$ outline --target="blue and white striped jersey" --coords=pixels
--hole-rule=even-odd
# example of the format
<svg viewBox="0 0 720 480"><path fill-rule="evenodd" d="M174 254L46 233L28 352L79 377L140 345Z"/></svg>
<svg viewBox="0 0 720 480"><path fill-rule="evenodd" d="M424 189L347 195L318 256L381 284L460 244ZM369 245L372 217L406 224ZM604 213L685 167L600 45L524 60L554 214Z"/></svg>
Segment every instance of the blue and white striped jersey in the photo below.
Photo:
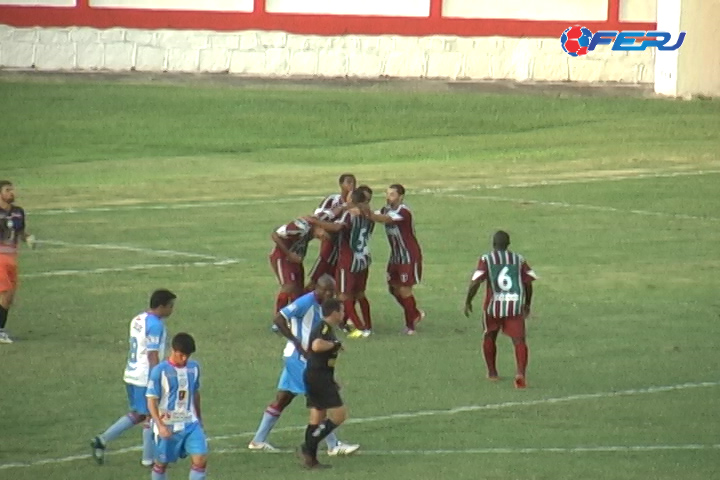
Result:
<svg viewBox="0 0 720 480"><path fill-rule="evenodd" d="M309 348L310 335L314 327L322 321L321 307L313 291L304 295L280 310L280 314L289 322L289 326L294 336L300 339L302 347L306 350ZM292 357L304 361L306 361L297 350L292 342L288 341L283 354L285 358Z"/></svg>
<svg viewBox="0 0 720 480"><path fill-rule="evenodd" d="M200 368L198 363L190 359L185 367L174 366L169 360L164 360L152 369L147 387L146 397L154 397L159 399L158 406L161 419L173 431L180 431L190 425L199 421L194 403L194 394L200 390Z"/></svg>

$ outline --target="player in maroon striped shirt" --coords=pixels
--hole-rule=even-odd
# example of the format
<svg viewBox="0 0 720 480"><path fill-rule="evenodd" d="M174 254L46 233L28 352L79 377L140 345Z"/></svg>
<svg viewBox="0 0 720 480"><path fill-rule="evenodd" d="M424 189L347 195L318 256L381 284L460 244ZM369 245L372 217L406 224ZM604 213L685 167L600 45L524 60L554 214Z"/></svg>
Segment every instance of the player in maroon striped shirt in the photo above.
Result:
<svg viewBox="0 0 720 480"><path fill-rule="evenodd" d="M392 184L388 189L386 195L387 205L381 209L379 213L370 213L370 218L375 221L384 224L391 250L387 268L387 280L390 292L404 310L405 324L405 334L414 335L416 325L424 316L424 312L418 308L413 293L413 286L421 282L422 270L422 251L415 235L413 215L408 206L404 204L405 188L399 184Z"/></svg>
<svg viewBox="0 0 720 480"><path fill-rule="evenodd" d="M318 227L313 227L306 219L298 218L289 223L278 228L270 235L275 245L269 256L271 266L281 287L276 299L275 308L276 312L297 298L303 293L304 273L303 261L307 251L308 243L314 238L323 238L328 235Z"/></svg>
<svg viewBox="0 0 720 480"><path fill-rule="evenodd" d="M314 290L318 279L326 273L334 277L338 253L338 234L331 234L322 240L320 247L319 255L310 272L310 280L305 290L309 292ZM348 201L350 193L355 189L356 183L356 179L354 175L349 173L345 173L339 176L340 193L330 195L323 200L315 211L315 215L322 220L330 222L337 220L341 213L339 208Z"/></svg>
<svg viewBox="0 0 720 480"><path fill-rule="evenodd" d="M526 369L528 361L528 350L525 338L525 320L529 317L533 291L532 282L538 277L522 256L509 250L510 240L509 234L503 231L497 231L493 237L493 250L480 258L476 270L472 276L466 299L464 313L468 318L472 310L472 302L482 282L487 280L486 297L483 305L484 315L484 328L483 351L488 370L488 379L498 380L498 373L496 367L496 339L500 330L512 339L514 347L517 367L515 381L516 388L526 388Z"/></svg>
<svg viewBox="0 0 720 480"><path fill-rule="evenodd" d="M359 188L351 193L351 200L346 206L346 210L339 219L332 223L313 218L308 219L311 223L320 227L325 231L339 234L339 249L336 273L336 281L339 293L338 297L344 303L346 320L350 320L355 326L358 332L353 332L353 337L368 336L371 328L371 321L368 301L364 294L366 286L371 258L368 243L372 230L373 223L364 212L368 210L367 200L368 196L365 190ZM364 301L368 311L363 311L363 322L358 316L355 309L355 301Z"/></svg>

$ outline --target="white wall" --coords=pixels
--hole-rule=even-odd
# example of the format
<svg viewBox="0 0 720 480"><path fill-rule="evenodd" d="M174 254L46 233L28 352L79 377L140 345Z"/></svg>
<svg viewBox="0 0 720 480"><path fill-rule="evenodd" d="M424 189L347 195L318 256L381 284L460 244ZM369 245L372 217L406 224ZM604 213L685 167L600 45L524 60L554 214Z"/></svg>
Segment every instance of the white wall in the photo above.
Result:
<svg viewBox="0 0 720 480"><path fill-rule="evenodd" d="M508 79L520 81L561 81L647 83L653 81L653 52L613 52L607 47L586 57L573 58L563 52L558 38L457 37L451 36L407 37L389 35L373 36L318 36L256 31L228 32L158 30L70 28L39 28L21 29L0 25L0 68L35 68L39 70L75 70L225 72L258 76L388 77L468 79Z"/></svg>
<svg viewBox="0 0 720 480"><path fill-rule="evenodd" d="M74 7L76 4L76 0L0 0L0 5L7 5L11 6L13 5L28 6L46 6L69 7Z"/></svg>
<svg viewBox="0 0 720 480"><path fill-rule="evenodd" d="M541 20L566 20L574 22L581 21L603 21L607 19L608 5L608 0L443 0L443 15L451 17L475 18L514 19Z"/></svg>
<svg viewBox="0 0 720 480"><path fill-rule="evenodd" d="M430 0L266 0L266 11L273 13L312 13L358 15L381 15L394 16L425 17L429 16L430 6Z"/></svg>
<svg viewBox="0 0 720 480"><path fill-rule="evenodd" d="M652 23L656 22L657 12L657 6L658 0L620 0L620 9L619 13L620 21L627 22L648 22Z"/></svg>
<svg viewBox="0 0 720 480"><path fill-rule="evenodd" d="M678 31L687 31L687 37L680 49L672 52L658 52L657 56L656 73L658 80L655 85L655 91L660 94L689 98L699 95L720 96L720 48L718 48L718 30L717 23L720 18L720 0L660 0L658 6L658 29L672 32L675 39Z"/></svg>
<svg viewBox="0 0 720 480"><path fill-rule="evenodd" d="M99 8L143 8L159 10L182 10L205 11L228 11L253 12L253 0L90 0L89 6Z"/></svg>

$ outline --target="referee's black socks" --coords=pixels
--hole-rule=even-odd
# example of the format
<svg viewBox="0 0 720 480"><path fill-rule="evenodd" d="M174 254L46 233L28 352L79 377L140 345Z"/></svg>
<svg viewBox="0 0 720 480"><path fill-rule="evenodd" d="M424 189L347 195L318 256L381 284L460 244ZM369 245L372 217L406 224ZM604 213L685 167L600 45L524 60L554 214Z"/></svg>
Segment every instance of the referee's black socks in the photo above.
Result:
<svg viewBox="0 0 720 480"><path fill-rule="evenodd" d="M305 444L310 455L314 458L316 458L319 444L324 439L338 426L329 419L327 419L319 425L315 425L309 424L306 429L305 438Z"/></svg>
<svg viewBox="0 0 720 480"><path fill-rule="evenodd" d="M0 329L4 329L7 321L8 311L9 310L0 305Z"/></svg>

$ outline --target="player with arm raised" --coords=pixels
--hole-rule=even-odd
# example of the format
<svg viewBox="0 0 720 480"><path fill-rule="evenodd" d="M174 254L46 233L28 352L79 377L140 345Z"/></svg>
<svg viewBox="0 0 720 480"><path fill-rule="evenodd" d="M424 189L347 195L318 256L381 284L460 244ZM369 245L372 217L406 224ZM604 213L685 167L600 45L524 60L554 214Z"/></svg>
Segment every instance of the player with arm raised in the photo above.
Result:
<svg viewBox="0 0 720 480"><path fill-rule="evenodd" d="M533 292L532 282L538 277L522 256L509 250L510 240L509 234L503 231L497 231L493 237L493 250L481 256L476 270L473 274L466 298L464 313L468 318L472 310L472 301L483 281L487 281L486 295L483 306L484 314L484 327L483 352L488 370L488 379L495 380L499 379L496 367L496 339L500 330L512 339L515 351L516 365L515 388L526 388L526 369L528 361L528 350L525 337L525 320L529 315Z"/></svg>
<svg viewBox="0 0 720 480"><path fill-rule="evenodd" d="M422 252L415 234L413 213L408 206L404 204L405 188L399 184L392 184L388 189L386 195L387 205L379 212L369 213L369 218L376 222L384 224L391 250L387 268L387 279L389 291L404 310L405 326L405 334L414 335L417 323L426 315L417 306L413 291L413 286L421 282L422 272Z"/></svg>
<svg viewBox="0 0 720 480"><path fill-rule="evenodd" d="M372 230L373 223L361 210L368 210L367 193L360 189L356 189L351 195L351 201L347 209L337 221L332 223L312 218L310 222L331 233L339 233L339 251L337 268L335 277L339 293L338 297L343 302L346 319L351 321L356 330L350 334L355 338L363 337L363 332L371 327L360 321L354 306L356 299L365 291L371 259L368 243ZM371 320L367 315L366 321Z"/></svg>
<svg viewBox="0 0 720 480"><path fill-rule="evenodd" d="M323 200L313 214L323 220L331 222L336 220L341 213L339 208L346 203L349 198L350 193L355 190L356 183L356 179L354 175L349 173L345 173L339 176L340 193L330 195ZM322 240L318 257L313 266L310 272L310 280L305 290L309 292L313 290L317 281L322 275L327 274L334 276L337 262L338 252L338 238L337 234L332 234Z"/></svg>
<svg viewBox="0 0 720 480"><path fill-rule="evenodd" d="M165 321L173 312L176 295L168 290L161 289L152 293L150 300L150 309L138 315L129 323L129 350L124 377L130 412L120 418L104 432L93 439L91 443L93 457L98 464L103 464L107 444L135 425L144 422L142 464L146 466L152 465L153 458L153 437L148 420L149 413L145 396L150 372L165 356L166 330Z"/></svg>
<svg viewBox="0 0 720 480"><path fill-rule="evenodd" d="M153 421L153 427L156 435L154 463L150 480L167 480L166 470L169 463L174 463L179 459L189 455L191 459L191 468L188 480L205 480L208 450L206 435L204 431L200 397L201 370L199 364L189 358L196 350L196 345L192 336L186 333L178 333L172 340L172 352L168 359L160 363L152 369L147 388L147 406Z"/></svg>
<svg viewBox="0 0 720 480"><path fill-rule="evenodd" d="M306 358L309 345L310 333L314 327L322 321L320 306L324 301L335 296L335 281L328 275L323 275L318 280L314 291L304 295L281 310L275 318L274 323L280 332L288 340L283 353L283 368L278 385L277 397L266 409L254 437L247 447L251 450L277 451L277 449L267 442L268 436L283 412L296 396L307 394L303 377L307 362ZM329 455L350 455L358 449L360 445L346 444L338 441L335 435L330 435L327 440Z"/></svg>
<svg viewBox="0 0 720 480"><path fill-rule="evenodd" d="M3 179L0 183L0 344L9 344L14 342L5 329L10 308L13 302L18 283L17 262L18 242L23 241L33 249L35 245L35 237L27 232L25 212L21 207L14 205L15 199L15 193L13 183Z"/></svg>

